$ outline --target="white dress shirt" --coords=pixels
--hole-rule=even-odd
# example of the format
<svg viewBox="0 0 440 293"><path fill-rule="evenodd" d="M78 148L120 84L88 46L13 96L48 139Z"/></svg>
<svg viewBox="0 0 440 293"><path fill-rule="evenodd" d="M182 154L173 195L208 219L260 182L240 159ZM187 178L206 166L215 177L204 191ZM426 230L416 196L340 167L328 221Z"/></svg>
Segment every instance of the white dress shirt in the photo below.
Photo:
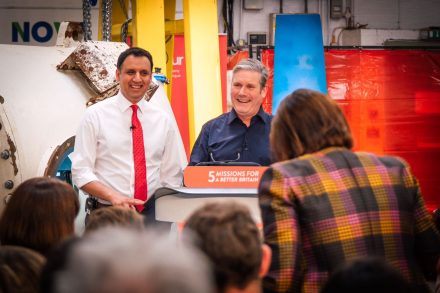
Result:
<svg viewBox="0 0 440 293"><path fill-rule="evenodd" d="M130 107L131 103L119 93L115 96L93 105L87 109L76 134L74 150L70 157L72 161L72 172L73 182L80 188L91 181L99 181L128 197L133 197L134 191L134 173L133 150L131 127L132 110ZM172 125L169 115L157 106L142 99L138 104L138 117L142 125L147 167L148 200L159 187L178 187L182 185L183 171L184 165L178 153L174 148L180 140L179 135Z"/></svg>

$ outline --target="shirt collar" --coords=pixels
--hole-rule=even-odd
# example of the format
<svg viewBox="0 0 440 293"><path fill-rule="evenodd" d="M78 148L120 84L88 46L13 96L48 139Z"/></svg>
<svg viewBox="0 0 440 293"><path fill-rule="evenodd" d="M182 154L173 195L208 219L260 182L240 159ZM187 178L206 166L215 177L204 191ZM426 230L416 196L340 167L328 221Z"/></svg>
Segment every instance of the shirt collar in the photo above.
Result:
<svg viewBox="0 0 440 293"><path fill-rule="evenodd" d="M260 117L260 118L265 124L270 123L270 115L265 112L262 107L261 105L260 108L256 115L254 116ZM232 108L228 115L227 123L230 124L236 119L240 119L237 114L234 108Z"/></svg>
<svg viewBox="0 0 440 293"><path fill-rule="evenodd" d="M131 107L132 103L124 97L120 91L119 91L117 95L116 96L118 107L122 113L126 111ZM139 108L140 112L142 112L143 113L146 109L147 105L147 101L143 98L137 104Z"/></svg>

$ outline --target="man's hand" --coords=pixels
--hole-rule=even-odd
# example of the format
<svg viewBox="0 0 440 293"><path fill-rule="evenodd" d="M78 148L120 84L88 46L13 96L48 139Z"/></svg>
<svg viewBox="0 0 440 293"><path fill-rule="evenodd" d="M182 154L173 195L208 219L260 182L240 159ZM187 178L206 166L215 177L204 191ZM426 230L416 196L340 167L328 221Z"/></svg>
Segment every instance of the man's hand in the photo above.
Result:
<svg viewBox="0 0 440 293"><path fill-rule="evenodd" d="M130 198L121 194L112 188L105 185L99 181L93 181L81 187L81 189L90 194L101 199L110 202L114 206L119 206L128 208L135 209L135 205L144 205L145 201L140 200L138 199Z"/></svg>
<svg viewBox="0 0 440 293"><path fill-rule="evenodd" d="M109 200L113 206L119 206L126 207L131 209L135 209L135 205L144 205L145 203L146 202L138 199L130 198L119 194L115 194Z"/></svg>

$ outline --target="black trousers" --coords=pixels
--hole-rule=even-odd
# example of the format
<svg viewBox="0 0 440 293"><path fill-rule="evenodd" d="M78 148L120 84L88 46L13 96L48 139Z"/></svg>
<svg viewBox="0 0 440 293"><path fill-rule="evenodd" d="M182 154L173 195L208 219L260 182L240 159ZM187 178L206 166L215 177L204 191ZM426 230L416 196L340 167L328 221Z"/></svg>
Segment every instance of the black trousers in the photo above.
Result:
<svg viewBox="0 0 440 293"><path fill-rule="evenodd" d="M145 208L144 209L141 213L144 217L144 222L145 226L149 228L153 228L160 231L169 232L171 228L171 223L167 222L159 221L156 220L155 213L155 198L153 197L148 200L145 204Z"/></svg>
<svg viewBox="0 0 440 293"><path fill-rule="evenodd" d="M171 227L171 223L167 222L157 221L155 217L155 198L151 198L145 203L144 210L140 213L143 217L144 219L144 223L145 227L152 228L166 232L170 231ZM98 202L96 207L95 209L110 207L112 205L108 205L104 204ZM87 225L88 218L89 214L86 214L85 223Z"/></svg>
<svg viewBox="0 0 440 293"><path fill-rule="evenodd" d="M154 224L155 221L156 223L155 212L155 200L153 197L146 202L144 206L144 210L140 213L144 216L144 222L146 226L149 225L147 226Z"/></svg>

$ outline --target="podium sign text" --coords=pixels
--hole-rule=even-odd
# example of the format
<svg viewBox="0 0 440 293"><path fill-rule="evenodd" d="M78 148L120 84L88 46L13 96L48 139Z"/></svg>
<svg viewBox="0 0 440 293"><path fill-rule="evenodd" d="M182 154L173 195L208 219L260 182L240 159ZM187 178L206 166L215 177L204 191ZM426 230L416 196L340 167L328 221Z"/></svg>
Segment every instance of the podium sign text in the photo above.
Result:
<svg viewBox="0 0 440 293"><path fill-rule="evenodd" d="M243 166L189 166L184 171L184 183L186 187L199 188L257 188L260 179L267 167Z"/></svg>

